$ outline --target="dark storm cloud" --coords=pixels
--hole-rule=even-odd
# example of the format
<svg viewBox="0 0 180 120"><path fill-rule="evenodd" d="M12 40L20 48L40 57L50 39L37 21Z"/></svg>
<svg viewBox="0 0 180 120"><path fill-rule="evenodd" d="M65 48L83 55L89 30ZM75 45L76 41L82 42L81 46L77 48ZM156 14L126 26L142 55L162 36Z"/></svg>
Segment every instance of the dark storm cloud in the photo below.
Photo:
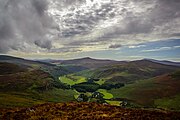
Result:
<svg viewBox="0 0 180 120"><path fill-rule="evenodd" d="M48 39L47 36L52 28L54 23L53 22L51 18L46 14L46 10L48 9L48 5L46 0L0 0L0 52L2 53L7 52L11 49L16 50L15 48L20 48L18 49L23 50L27 49L31 52L33 45L36 45L40 47L49 49L52 46L46 41L43 40ZM37 43L37 39L40 41L38 45L33 43Z"/></svg>

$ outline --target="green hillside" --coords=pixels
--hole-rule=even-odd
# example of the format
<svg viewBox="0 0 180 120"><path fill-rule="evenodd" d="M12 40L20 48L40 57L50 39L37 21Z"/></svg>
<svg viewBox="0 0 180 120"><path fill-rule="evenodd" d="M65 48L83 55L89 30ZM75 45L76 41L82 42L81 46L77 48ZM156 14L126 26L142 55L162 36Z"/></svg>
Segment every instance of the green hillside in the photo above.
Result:
<svg viewBox="0 0 180 120"><path fill-rule="evenodd" d="M166 75L179 69L178 67L165 65L145 60L130 62L127 64L112 65L91 70L87 70L81 71L76 73L63 76L60 77L60 81L69 85L77 90L80 94L86 92L99 92L103 94L103 99L110 104L120 105L122 101L128 101L128 107L149 107L162 108L179 109L177 101L179 100L177 89L169 89L172 78L179 79L179 73L174 74L170 74L169 80L167 85L163 85L163 82L158 83L154 82L157 78L160 79L164 75ZM178 85L178 83L172 83L171 88L174 84ZM165 102L166 100L169 101L167 106ZM172 105L169 103L174 103L174 101L176 105ZM96 86L94 83L98 84L100 86ZM168 93L164 93L165 90Z"/></svg>
<svg viewBox="0 0 180 120"><path fill-rule="evenodd" d="M137 82L133 84L126 85L125 87L117 89L112 89L107 92L109 92L115 96L113 97L117 99L120 98L125 98L132 101L137 104L141 106L151 107L160 108L166 108L171 109L180 110L180 87L179 89L180 83L180 79L179 75L180 72L178 72L171 74L167 74L163 75L147 80L142 80Z"/></svg>
<svg viewBox="0 0 180 120"><path fill-rule="evenodd" d="M170 66L156 63L146 60L139 60L141 61L137 61L116 65L112 65L104 67L101 67L94 70L87 70L76 73L74 74L76 75L83 76L89 78L94 78L103 79L107 81L105 82L116 83L124 83L126 84L135 82L137 80L147 79L153 77L167 73L169 73L179 69L178 67L174 66Z"/></svg>

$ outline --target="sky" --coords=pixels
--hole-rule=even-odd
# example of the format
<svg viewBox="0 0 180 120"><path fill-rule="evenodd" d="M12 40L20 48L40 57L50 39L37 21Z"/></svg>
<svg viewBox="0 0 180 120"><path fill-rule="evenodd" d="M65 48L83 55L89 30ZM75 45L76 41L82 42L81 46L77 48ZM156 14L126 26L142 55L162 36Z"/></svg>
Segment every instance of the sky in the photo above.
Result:
<svg viewBox="0 0 180 120"><path fill-rule="evenodd" d="M89 57L105 59L124 60L133 60L147 58L165 60L180 61L180 0L0 0L0 54L4 54L27 58L30 59L69 59L85 57Z"/></svg>

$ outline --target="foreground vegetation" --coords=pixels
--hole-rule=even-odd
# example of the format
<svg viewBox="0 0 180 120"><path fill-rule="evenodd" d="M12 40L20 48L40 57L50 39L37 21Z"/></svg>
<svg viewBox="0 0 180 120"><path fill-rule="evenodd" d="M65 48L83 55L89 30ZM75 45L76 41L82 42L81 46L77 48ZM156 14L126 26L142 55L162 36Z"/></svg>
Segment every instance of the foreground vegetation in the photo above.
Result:
<svg viewBox="0 0 180 120"><path fill-rule="evenodd" d="M37 119L60 120L80 120L84 119L97 120L118 120L116 119L131 120L133 119L138 120L159 120L163 119L170 120L176 120L180 119L180 113L178 112L161 111L157 110L151 111L152 110L134 109L126 109L119 107L115 106L105 105L94 103L61 103L51 104L47 103L45 104L39 105L28 108L24 108L6 109L1 109L0 116L1 114L0 119L4 119L5 120L9 119L20 120L33 120Z"/></svg>

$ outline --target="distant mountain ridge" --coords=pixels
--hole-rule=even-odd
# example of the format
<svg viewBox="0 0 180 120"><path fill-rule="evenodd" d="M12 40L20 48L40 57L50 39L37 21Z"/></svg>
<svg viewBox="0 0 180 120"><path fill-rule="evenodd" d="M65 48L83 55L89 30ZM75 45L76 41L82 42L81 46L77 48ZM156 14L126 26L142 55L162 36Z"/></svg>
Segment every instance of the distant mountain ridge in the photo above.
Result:
<svg viewBox="0 0 180 120"><path fill-rule="evenodd" d="M30 66L34 64L44 66L48 65L49 66L55 66L52 64L41 61L30 60L22 58L12 56L4 55L0 55L0 62L5 62L18 64L28 66Z"/></svg>
<svg viewBox="0 0 180 120"><path fill-rule="evenodd" d="M165 60L161 60L149 59L145 59L143 60L148 60L154 62L167 65L180 66L180 62L174 62Z"/></svg>
<svg viewBox="0 0 180 120"><path fill-rule="evenodd" d="M31 60L17 57L6 55L0 55L0 61L10 61L15 60L13 61L17 60L22 61L37 62L44 64L50 63L57 64L78 64L93 63L101 63L105 64L105 63L109 64L107 63L122 63L120 64L124 63L132 62L134 61L121 61L117 60L103 59L97 59L89 57L79 58L75 59L63 60L45 59L36 60L35 58L35 60ZM180 62L176 62L165 60L159 60L153 59L145 58L141 60L145 60L153 62L167 65L180 66ZM133 60L136 61L140 61L138 60Z"/></svg>
<svg viewBox="0 0 180 120"><path fill-rule="evenodd" d="M122 64L127 62L125 61L118 61L112 60L100 59L96 59L88 57L84 57L86 58L82 58L67 60L57 60L51 61L51 63L58 64L70 65L74 65L81 66L89 68L96 68L109 65L116 64Z"/></svg>
<svg viewBox="0 0 180 120"><path fill-rule="evenodd" d="M66 60L51 60L53 59L49 60L51 59L45 60L41 60L47 62L54 64L64 64L69 65L67 64L71 65L69 64L73 65L71 64L76 65L84 65L82 66L86 65L90 68L91 68L90 65L94 65L93 68L102 67L103 65L118 64L123 64L137 61L141 61L140 60L128 61L120 61L116 60L104 59L98 59L87 57L83 57L85 58L81 58ZM180 66L180 62L176 62L164 60L160 61L162 60L158 60L145 58L146 59L141 59L143 60L150 61L156 63L167 65L178 66ZM98 64L100 65L97 65Z"/></svg>

